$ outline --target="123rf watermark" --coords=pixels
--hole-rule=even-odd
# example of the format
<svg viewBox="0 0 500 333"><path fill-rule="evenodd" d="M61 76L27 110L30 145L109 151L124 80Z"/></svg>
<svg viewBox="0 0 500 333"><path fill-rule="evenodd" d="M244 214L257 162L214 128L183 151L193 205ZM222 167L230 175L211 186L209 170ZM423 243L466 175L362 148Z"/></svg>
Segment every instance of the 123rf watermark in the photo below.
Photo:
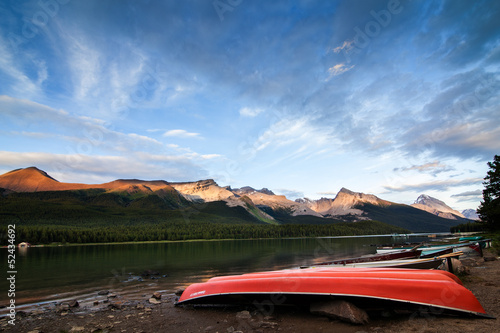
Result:
<svg viewBox="0 0 500 333"><path fill-rule="evenodd" d="M13 326L15 325L16 315L15 293L16 291L16 277L17 273L16 266L16 226L12 224L8 226L8 245L7 268L7 274L8 288L7 295L9 299L9 303L7 307L8 311L7 317L9 318L8 323Z"/></svg>

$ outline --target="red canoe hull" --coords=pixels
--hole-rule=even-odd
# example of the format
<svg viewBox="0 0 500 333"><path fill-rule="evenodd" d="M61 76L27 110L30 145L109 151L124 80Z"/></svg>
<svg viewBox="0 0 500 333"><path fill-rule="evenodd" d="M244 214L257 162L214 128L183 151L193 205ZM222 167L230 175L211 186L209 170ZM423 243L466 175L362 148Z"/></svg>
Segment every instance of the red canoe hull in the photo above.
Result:
<svg viewBox="0 0 500 333"><path fill-rule="evenodd" d="M483 316L487 316L485 311L474 295L462 285L459 279L449 272L405 269L349 268L322 268L298 269L247 274L232 276L215 277L204 283L193 284L185 290L179 300L178 304L197 304L204 303L217 304L219 298L227 301L227 297L220 296L244 296L281 295L327 296L350 297L394 301L433 307Z"/></svg>

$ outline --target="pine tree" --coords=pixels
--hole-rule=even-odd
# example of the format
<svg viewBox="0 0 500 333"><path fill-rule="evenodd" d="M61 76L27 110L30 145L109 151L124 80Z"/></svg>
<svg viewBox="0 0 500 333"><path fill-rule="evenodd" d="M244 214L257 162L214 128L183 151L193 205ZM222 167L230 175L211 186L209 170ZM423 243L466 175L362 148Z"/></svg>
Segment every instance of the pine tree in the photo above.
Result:
<svg viewBox="0 0 500 333"><path fill-rule="evenodd" d="M493 231L500 230L500 155L495 155L493 162L487 162L490 169L487 173L487 175L484 179L483 185L485 185L485 189L483 191L483 200L480 205L478 210L478 214L481 220L485 224L488 229Z"/></svg>

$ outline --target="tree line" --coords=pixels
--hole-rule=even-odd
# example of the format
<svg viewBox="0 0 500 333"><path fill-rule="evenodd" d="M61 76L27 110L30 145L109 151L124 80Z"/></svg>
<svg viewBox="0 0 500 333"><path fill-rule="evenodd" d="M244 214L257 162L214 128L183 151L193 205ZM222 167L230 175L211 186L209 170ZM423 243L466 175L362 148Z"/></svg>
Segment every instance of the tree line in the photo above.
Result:
<svg viewBox="0 0 500 333"><path fill-rule="evenodd" d="M363 221L354 223L339 223L327 225L306 225L290 224L286 225L224 224L202 223L184 223L148 225L121 226L83 227L46 225L47 226L30 226L16 225L16 242L27 242L31 244L70 243L90 243L157 241L177 241L203 239L246 239L269 238L304 237L339 236L378 234L383 234L408 231L376 221ZM1 235L6 235L6 226L2 226L0 231ZM2 237L2 245L7 242L6 238Z"/></svg>

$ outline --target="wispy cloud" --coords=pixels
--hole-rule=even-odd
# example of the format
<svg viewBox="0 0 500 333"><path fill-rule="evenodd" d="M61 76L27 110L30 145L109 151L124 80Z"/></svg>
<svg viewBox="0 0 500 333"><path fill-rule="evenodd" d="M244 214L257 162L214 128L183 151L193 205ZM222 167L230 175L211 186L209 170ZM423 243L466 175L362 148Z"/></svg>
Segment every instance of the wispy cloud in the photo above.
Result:
<svg viewBox="0 0 500 333"><path fill-rule="evenodd" d="M482 194L482 190L477 190L473 191L468 191L456 194L451 195L451 197L457 199L457 202L478 202L482 200L483 198Z"/></svg>
<svg viewBox="0 0 500 333"><path fill-rule="evenodd" d="M323 196L335 196L339 193L337 192L328 191L326 192L319 192L316 194Z"/></svg>
<svg viewBox="0 0 500 333"><path fill-rule="evenodd" d="M4 93L8 93L26 98L33 98L40 95L42 91L41 85L47 78L47 68L45 63L41 60L37 60L30 54L14 54L8 47L9 43L0 35L0 74L2 72L8 76L10 84L4 87ZM20 66L19 59L22 59L28 63L35 67L36 75L31 74L31 78Z"/></svg>
<svg viewBox="0 0 500 333"><path fill-rule="evenodd" d="M451 197L461 197L478 196L478 195L481 196L482 194L482 190L475 190L473 191L468 191L457 194L452 195Z"/></svg>
<svg viewBox="0 0 500 333"><path fill-rule="evenodd" d="M105 155L93 156L77 154L60 154L33 152L22 153L18 152L0 151L0 166L5 170L29 166L36 166L53 175L60 181L77 182L89 182L88 174L94 174L94 179L103 182L115 180L111 177L128 178L157 179L170 180L188 180L197 179L201 176L207 176L205 172L193 163L191 159L181 156L172 156L138 153L125 156L119 156Z"/></svg>
<svg viewBox="0 0 500 333"><path fill-rule="evenodd" d="M330 76L337 76L342 74L350 70L356 66L354 65L349 66L344 63L339 63L328 69Z"/></svg>
<svg viewBox="0 0 500 333"><path fill-rule="evenodd" d="M185 130L181 129L173 129L175 130L170 130L165 132L162 136L169 137L190 138L200 138L200 134L199 133L189 132Z"/></svg>
<svg viewBox="0 0 500 333"><path fill-rule="evenodd" d="M399 171L403 172L412 171L417 171L421 173L429 173L436 177L439 173L451 171L455 170L454 168L441 163L438 161L434 161L432 162L427 163L420 165L412 165L411 167L407 167L395 168L394 171Z"/></svg>
<svg viewBox="0 0 500 333"><path fill-rule="evenodd" d="M387 191L396 192L404 192L408 191L417 192L424 192L433 190L436 191L446 191L454 187L466 186L473 185L477 185L482 183L483 179L479 178L466 178L468 179L453 180L455 179L441 180L416 184L407 184L396 186L383 186Z"/></svg>
<svg viewBox="0 0 500 333"><path fill-rule="evenodd" d="M256 108L244 107L239 110L239 114L244 117L255 117L264 111L264 109L262 108Z"/></svg>
<svg viewBox="0 0 500 333"><path fill-rule="evenodd" d="M353 48L354 40L345 40L342 45L334 48L332 52L339 53L343 51L348 52Z"/></svg>
<svg viewBox="0 0 500 333"><path fill-rule="evenodd" d="M44 105L26 100L21 100L6 96L0 96L0 106L2 109L3 115L15 120L18 123L23 123L28 124L32 128L37 128L39 133L49 133L55 129L58 133L76 142L86 142L86 147L85 151L89 152L88 149L95 151L102 149L106 149L114 152L119 151L121 152L157 148L163 144L152 138L132 133L124 133L113 130L105 126L105 122L100 119L84 116L73 115L64 110L57 110ZM76 146L74 149L79 150Z"/></svg>

